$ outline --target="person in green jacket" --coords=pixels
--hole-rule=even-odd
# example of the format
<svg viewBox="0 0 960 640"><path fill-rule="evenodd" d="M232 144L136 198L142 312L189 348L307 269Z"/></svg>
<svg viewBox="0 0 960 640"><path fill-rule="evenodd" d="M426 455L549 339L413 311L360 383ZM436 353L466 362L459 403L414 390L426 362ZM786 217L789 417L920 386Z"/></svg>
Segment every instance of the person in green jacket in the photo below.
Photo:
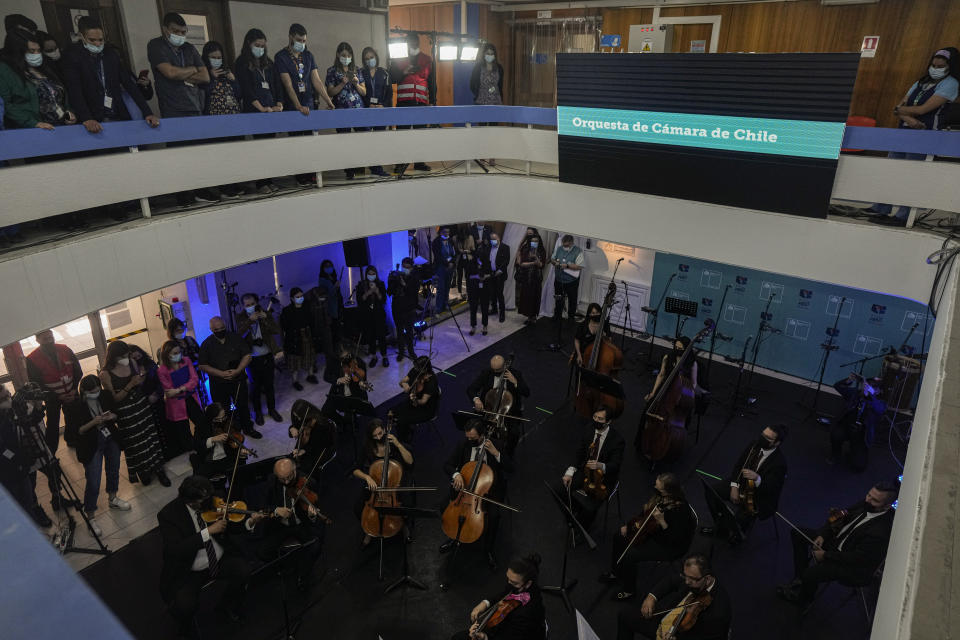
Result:
<svg viewBox="0 0 960 640"><path fill-rule="evenodd" d="M3 56L0 60L0 95L6 106L4 118L6 126L12 128L31 128L54 129L54 124L74 124L77 120L67 107L66 94L63 84L44 61L41 44L32 36L8 34L4 42Z"/></svg>

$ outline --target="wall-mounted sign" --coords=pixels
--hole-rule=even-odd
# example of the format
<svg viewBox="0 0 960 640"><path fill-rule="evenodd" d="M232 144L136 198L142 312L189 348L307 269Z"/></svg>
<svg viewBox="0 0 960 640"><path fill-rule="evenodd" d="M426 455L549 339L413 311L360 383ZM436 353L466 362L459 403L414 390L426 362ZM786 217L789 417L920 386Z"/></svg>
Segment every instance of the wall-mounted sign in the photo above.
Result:
<svg viewBox="0 0 960 640"><path fill-rule="evenodd" d="M693 53L705 53L706 45L706 40L690 40L690 47L689 51Z"/></svg>
<svg viewBox="0 0 960 640"><path fill-rule="evenodd" d="M867 57L871 58L875 57L877 51L879 40L879 36L864 36L861 48L861 57Z"/></svg>

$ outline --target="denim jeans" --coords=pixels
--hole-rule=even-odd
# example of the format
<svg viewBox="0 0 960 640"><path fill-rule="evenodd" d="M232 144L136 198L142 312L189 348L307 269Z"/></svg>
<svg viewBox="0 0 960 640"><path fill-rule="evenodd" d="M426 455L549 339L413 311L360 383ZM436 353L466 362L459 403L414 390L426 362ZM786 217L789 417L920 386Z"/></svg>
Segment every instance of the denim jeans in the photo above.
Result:
<svg viewBox="0 0 960 640"><path fill-rule="evenodd" d="M911 207L907 206L898 206L894 213L894 206L890 204L879 203L875 203L871 208L881 215L889 215L893 212L895 218L906 220L908 216ZM927 154L923 154L900 152L889 152L887 157L893 159L921 160L925 160Z"/></svg>
<svg viewBox="0 0 960 640"><path fill-rule="evenodd" d="M101 473L106 463L106 493L116 495L119 485L119 474L121 451L116 439L112 437L107 438L98 432L98 446L92 457L85 465L86 485L84 493L84 508L87 514L92 514L96 511L101 482Z"/></svg>

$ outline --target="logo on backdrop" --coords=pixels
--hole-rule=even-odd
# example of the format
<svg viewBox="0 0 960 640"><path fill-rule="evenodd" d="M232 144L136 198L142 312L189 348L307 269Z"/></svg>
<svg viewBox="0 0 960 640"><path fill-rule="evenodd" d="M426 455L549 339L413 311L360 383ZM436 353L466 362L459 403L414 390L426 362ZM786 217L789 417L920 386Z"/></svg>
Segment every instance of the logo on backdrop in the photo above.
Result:
<svg viewBox="0 0 960 640"><path fill-rule="evenodd" d="M678 264L678 273L677 280L682 282L687 281L688 277L689 268L690 268L688 264L684 264L680 263L682 264Z"/></svg>
<svg viewBox="0 0 960 640"><path fill-rule="evenodd" d="M712 315L713 311L712 309L713 301L711 298L702 297L701 300L701 309L705 315Z"/></svg>
<svg viewBox="0 0 960 640"><path fill-rule="evenodd" d="M887 308L885 305L877 304L871 304L871 314L868 321L872 324L877 325L883 325Z"/></svg>
<svg viewBox="0 0 960 640"><path fill-rule="evenodd" d="M737 275L735 279L736 285L735 283L734 290L738 293L742 294L746 292L748 281L748 276L743 276Z"/></svg>
<svg viewBox="0 0 960 640"><path fill-rule="evenodd" d="M811 301L813 296L813 291L806 289L799 289L799 297L797 301L797 308L804 309L809 309L811 305Z"/></svg>
<svg viewBox="0 0 960 640"><path fill-rule="evenodd" d="M810 322L793 318L787 318L786 327L784 333L787 337L799 340L804 341L808 340L811 324Z"/></svg>
<svg viewBox="0 0 960 640"><path fill-rule="evenodd" d="M700 286L704 288L720 289L722 281L722 272L704 269L701 274L701 279Z"/></svg>

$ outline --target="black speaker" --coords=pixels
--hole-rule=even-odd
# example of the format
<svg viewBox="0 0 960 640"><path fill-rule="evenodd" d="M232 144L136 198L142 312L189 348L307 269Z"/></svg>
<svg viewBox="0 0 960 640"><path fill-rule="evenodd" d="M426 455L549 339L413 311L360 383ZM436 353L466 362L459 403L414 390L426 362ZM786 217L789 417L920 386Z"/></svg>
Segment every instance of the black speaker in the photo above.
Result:
<svg viewBox="0 0 960 640"><path fill-rule="evenodd" d="M358 239L346 240L342 242L346 266L351 267L364 267L370 264L370 256L367 238L360 238Z"/></svg>

